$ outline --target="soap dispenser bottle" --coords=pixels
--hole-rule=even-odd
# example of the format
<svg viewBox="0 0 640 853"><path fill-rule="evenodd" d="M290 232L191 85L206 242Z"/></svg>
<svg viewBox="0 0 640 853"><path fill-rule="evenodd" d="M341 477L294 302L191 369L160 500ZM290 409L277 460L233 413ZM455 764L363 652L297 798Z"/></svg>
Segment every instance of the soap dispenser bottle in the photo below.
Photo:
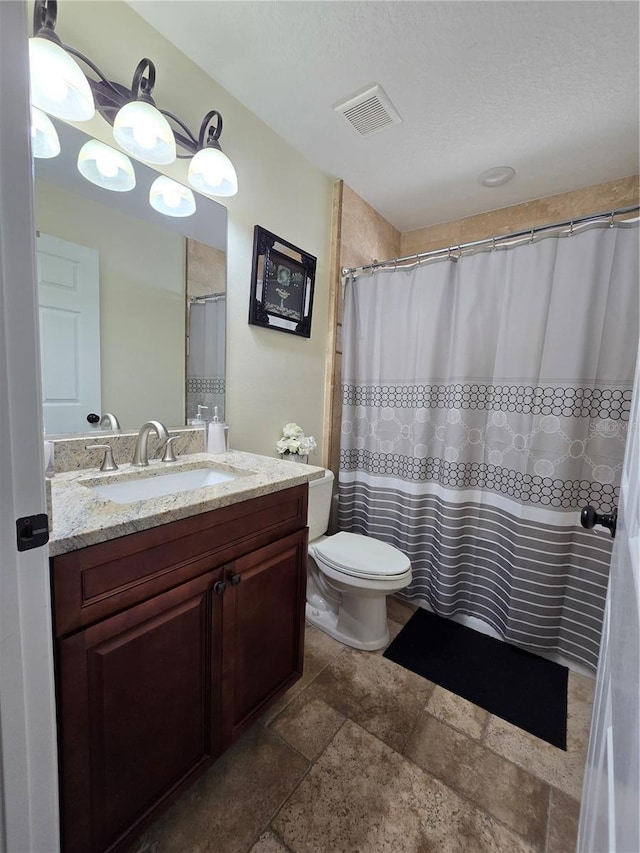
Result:
<svg viewBox="0 0 640 853"><path fill-rule="evenodd" d="M214 416L212 421L208 427L207 448L207 452L213 454L226 452L225 425L219 421L217 405L214 409Z"/></svg>

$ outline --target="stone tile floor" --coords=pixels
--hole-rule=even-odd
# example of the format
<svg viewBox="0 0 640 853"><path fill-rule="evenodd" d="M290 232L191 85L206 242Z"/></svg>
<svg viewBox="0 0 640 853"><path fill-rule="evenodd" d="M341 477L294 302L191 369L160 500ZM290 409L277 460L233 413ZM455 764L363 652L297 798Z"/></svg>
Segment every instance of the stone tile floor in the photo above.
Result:
<svg viewBox="0 0 640 853"><path fill-rule="evenodd" d="M557 749L382 657L380 653L360 652L343 646L314 627L307 626L304 676L132 847L130 853L367 853L470 853L501 852L572 853L575 849L578 813L594 683L587 677L569 673L568 751ZM397 634L415 608L395 599L387 600L392 638Z"/></svg>

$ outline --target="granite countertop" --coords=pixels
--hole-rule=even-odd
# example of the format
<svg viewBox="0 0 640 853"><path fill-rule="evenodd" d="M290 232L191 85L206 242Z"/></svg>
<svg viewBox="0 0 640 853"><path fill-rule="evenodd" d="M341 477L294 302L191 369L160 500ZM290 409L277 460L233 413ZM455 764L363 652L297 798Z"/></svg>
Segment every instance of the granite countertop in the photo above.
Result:
<svg viewBox="0 0 640 853"><path fill-rule="evenodd" d="M194 453L183 456L174 463L151 461L146 469L123 464L116 472L103 473L94 468L65 472L52 478L53 529L49 541L49 555L54 556L160 525L295 486L323 476L324 468L237 451L229 451L221 454ZM90 487L145 477L150 477L206 467L236 474L236 479L183 492L126 503L117 503L101 496Z"/></svg>

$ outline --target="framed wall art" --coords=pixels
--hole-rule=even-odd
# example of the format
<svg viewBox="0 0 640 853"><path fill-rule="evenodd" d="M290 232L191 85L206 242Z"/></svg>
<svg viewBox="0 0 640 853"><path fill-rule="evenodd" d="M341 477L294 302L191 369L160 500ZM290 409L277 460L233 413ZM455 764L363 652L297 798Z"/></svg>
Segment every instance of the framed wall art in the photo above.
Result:
<svg viewBox="0 0 640 853"><path fill-rule="evenodd" d="M254 231L253 257L249 314L249 323L305 337L310 338L316 263L317 259L313 256L256 224Z"/></svg>

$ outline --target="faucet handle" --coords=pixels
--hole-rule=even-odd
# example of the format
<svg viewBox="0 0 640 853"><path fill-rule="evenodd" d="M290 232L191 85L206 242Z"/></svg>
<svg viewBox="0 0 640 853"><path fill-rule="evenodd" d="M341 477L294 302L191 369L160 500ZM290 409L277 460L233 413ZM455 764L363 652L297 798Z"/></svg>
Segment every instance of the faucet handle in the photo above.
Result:
<svg viewBox="0 0 640 853"><path fill-rule="evenodd" d="M94 445L85 445L86 450L102 449L105 450L104 458L99 470L105 472L118 470L118 466L114 460L112 447L108 444L96 444Z"/></svg>
<svg viewBox="0 0 640 853"><path fill-rule="evenodd" d="M173 462L178 461L174 451L173 442L177 440L178 436L173 436L168 438L165 444L164 454L162 458L162 462Z"/></svg>

